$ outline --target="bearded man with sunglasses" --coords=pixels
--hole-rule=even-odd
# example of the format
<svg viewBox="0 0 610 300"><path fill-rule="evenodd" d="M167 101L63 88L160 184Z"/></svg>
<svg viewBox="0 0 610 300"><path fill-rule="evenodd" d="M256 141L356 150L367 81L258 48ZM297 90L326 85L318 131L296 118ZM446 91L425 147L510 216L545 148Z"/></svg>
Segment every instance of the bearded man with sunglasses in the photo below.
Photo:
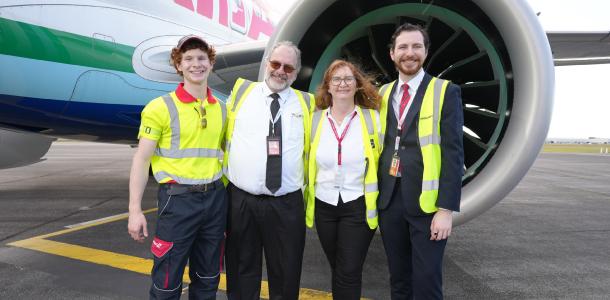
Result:
<svg viewBox="0 0 610 300"><path fill-rule="evenodd" d="M225 173L229 181L228 190L230 200L226 255L227 269L227 294L229 299L259 299L262 274L262 255L265 254L270 299L298 299L301 269L305 239L305 222L303 192L310 132L309 116L312 108L313 95L290 88L300 68L300 50L290 42L280 42L274 46L264 61L265 67L265 81L253 82L242 79L237 80L227 103L228 114L227 143L223 164Z"/></svg>
<svg viewBox="0 0 610 300"><path fill-rule="evenodd" d="M141 203L151 164L155 179L159 182L157 221L155 234L151 245L154 261L151 277L150 299L180 299L183 274L188 259L190 280L189 299L215 299L220 278L221 252L226 225L227 201L226 191L222 181L221 144L226 126L226 106L214 97L208 85L208 78L215 61L215 49L198 36L186 36L172 49L170 61L183 79L175 91L152 100L142 112L138 149L134 155L130 177L130 194L128 232L135 241L142 242L148 237L146 220L141 208Z"/></svg>

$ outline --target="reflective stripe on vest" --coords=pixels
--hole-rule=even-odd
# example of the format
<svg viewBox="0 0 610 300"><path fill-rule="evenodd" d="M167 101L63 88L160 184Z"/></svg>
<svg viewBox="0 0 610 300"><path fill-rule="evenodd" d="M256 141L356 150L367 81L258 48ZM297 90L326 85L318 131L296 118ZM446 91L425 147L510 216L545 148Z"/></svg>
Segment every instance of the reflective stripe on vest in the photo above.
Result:
<svg viewBox="0 0 610 300"><path fill-rule="evenodd" d="M231 112L235 113L241 101L242 101L244 97L243 97L246 91L254 82L247 80L244 79L242 84L240 86L233 98L233 100Z"/></svg>
<svg viewBox="0 0 610 300"><path fill-rule="evenodd" d="M170 148L166 149L158 147L155 150L155 155L160 157L177 159L182 158L215 158L222 159L223 154L221 149L199 148L190 148L180 149L181 142L180 137L181 131L178 110L170 94L162 95L162 98L167 107L170 119L171 138L170 143ZM201 184L213 182L222 176L222 171L217 172L212 178L204 179L195 179L180 177L174 174L170 174L164 171L160 171L153 174L156 180L160 181L168 177L183 184ZM220 106L222 115L221 126L223 126L226 121L226 108L224 103L218 102Z"/></svg>
<svg viewBox="0 0 610 300"><path fill-rule="evenodd" d="M305 165L304 168L304 178L305 184L307 184L308 172L308 166L307 162L309 158L310 143L310 139L307 133L310 132L310 125L309 118L311 110L312 104L314 98L312 94L291 88L295 93L299 99L303 113L303 126L305 135L304 138L304 154L303 156Z"/></svg>
<svg viewBox="0 0 610 300"><path fill-rule="evenodd" d="M383 85L379 90L379 93L382 97L382 101L380 107L381 132L381 138L379 139L381 144L383 145L385 137L387 118L388 106L391 105L389 99L391 98L390 94L392 89L391 88L395 82L395 81Z"/></svg>
<svg viewBox="0 0 610 300"><path fill-rule="evenodd" d="M215 158L221 159L223 154L220 149L198 148L190 148L180 149L180 122L177 108L170 95L166 93L162 98L168 109L170 118L170 126L172 133L171 138L170 149L165 149L157 147L155 151L155 155L168 158L185 158L192 157ZM226 120L226 107L220 103L222 115L222 124L224 124Z"/></svg>
<svg viewBox="0 0 610 300"><path fill-rule="evenodd" d="M449 82L441 79L433 78L427 87L419 114L418 133L424 169L422 177L422 192L419 198L421 210L427 213L431 213L437 211L436 202L438 195L440 173L441 171L441 149L440 122L445 90Z"/></svg>
<svg viewBox="0 0 610 300"><path fill-rule="evenodd" d="M228 154L230 150L234 123L234 118L243 103L243 101L248 95L257 82L250 81L242 78L238 78L235 85L232 90L231 99L229 99L230 113L233 116L227 125L226 138L226 144L223 162L223 171L228 174ZM313 95L302 91L291 88L297 96L303 109L303 119L305 135L304 148L304 158L307 162L309 149L309 137L308 133L309 123L309 118L312 105ZM304 168L304 175L307 179L307 165Z"/></svg>
<svg viewBox="0 0 610 300"><path fill-rule="evenodd" d="M313 98L311 94L298 90L297 90L293 88L292 90L299 96L303 99L305 104L307 108L307 111L311 111L311 103Z"/></svg>
<svg viewBox="0 0 610 300"><path fill-rule="evenodd" d="M235 95L231 95L231 99L229 99L231 108L231 113L236 115L240 102L245 98L246 90L249 94L250 90L250 87L254 87L254 82L242 78L238 78L236 84L239 84L239 87L235 93ZM227 127L227 134L225 150L225 155L222 164L222 168L226 174L227 171L229 158L228 158L229 149L231 149L231 140L230 136L233 135L233 121Z"/></svg>
<svg viewBox="0 0 610 300"><path fill-rule="evenodd" d="M373 119L374 112L369 109L363 109L357 106L356 109L359 114L362 127L362 141L364 145L364 152L366 164L365 169L363 189L366 208L366 215L367 223L371 229L375 229L378 225L376 201L379 192L377 178L377 162L380 154L381 146L374 149L372 145L379 145L379 140L374 140L380 135L376 134L376 123ZM317 174L317 163L315 157L321 134L321 127L323 114L328 110L314 112L312 118L310 139L311 143L312 158L309 162L309 183L306 190L306 223L309 228L313 226L315 210L315 181Z"/></svg>
<svg viewBox="0 0 610 300"><path fill-rule="evenodd" d="M427 87L419 113L418 136L422 157L424 170L422 176L422 192L419 198L420 207L424 212L431 213L437 210L436 206L441 168L441 152L440 145L441 141L440 130L440 120L445 91L450 81L443 80L433 77ZM382 125L382 132L385 136L388 108L391 103L391 90L396 81L383 85L379 90L382 100L380 114Z"/></svg>
<svg viewBox="0 0 610 300"><path fill-rule="evenodd" d="M159 181L165 178L169 177L176 181L181 183L182 184L191 184L193 185L198 184L202 184L214 182L222 177L222 172L219 172L209 179L194 179L176 176L168 173L164 171L161 171L154 174L155 179Z"/></svg>

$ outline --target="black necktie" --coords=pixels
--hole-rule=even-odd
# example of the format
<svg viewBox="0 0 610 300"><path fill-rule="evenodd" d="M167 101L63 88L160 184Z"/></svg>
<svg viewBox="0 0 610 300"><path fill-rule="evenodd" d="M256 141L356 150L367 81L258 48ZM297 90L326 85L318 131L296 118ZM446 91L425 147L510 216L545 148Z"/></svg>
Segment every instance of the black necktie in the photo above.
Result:
<svg viewBox="0 0 610 300"><path fill-rule="evenodd" d="M281 155L267 155L266 178L266 186L273 194L280 188L281 184L282 163L282 159ZM280 108L279 100L280 96L276 93L273 93L269 96L273 99L270 106L271 116L274 121L277 115ZM281 145L281 114L275 123L269 121L269 136L271 136L274 131L275 137L279 137Z"/></svg>

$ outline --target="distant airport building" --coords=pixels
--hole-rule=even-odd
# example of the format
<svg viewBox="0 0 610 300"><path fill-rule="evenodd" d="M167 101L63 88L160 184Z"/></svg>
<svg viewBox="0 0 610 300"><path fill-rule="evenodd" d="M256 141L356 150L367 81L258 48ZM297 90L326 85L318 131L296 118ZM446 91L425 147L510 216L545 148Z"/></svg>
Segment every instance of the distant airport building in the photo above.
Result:
<svg viewBox="0 0 610 300"><path fill-rule="evenodd" d="M547 138L545 142L545 143L550 144L610 144L610 139L608 138L604 138L590 137L586 139L566 138Z"/></svg>

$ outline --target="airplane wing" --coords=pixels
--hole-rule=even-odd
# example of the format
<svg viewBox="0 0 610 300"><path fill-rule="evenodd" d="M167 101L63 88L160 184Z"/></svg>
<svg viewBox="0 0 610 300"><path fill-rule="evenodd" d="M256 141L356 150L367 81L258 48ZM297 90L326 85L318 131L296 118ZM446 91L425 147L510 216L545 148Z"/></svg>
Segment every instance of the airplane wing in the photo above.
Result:
<svg viewBox="0 0 610 300"><path fill-rule="evenodd" d="M228 95L236 79L240 77L255 81L257 80L260 65L267 42L256 40L223 45L215 47L217 55L213 71L208 80L209 87ZM134 69L137 74L146 79L163 82L172 83L182 82L182 78L178 75L168 59L172 48L182 36L159 36L148 39L136 46L132 58L132 64Z"/></svg>
<svg viewBox="0 0 610 300"><path fill-rule="evenodd" d="M610 63L610 32L565 32L547 32L547 36L549 40L552 49L555 66L579 65L598 64L605 64Z"/></svg>

